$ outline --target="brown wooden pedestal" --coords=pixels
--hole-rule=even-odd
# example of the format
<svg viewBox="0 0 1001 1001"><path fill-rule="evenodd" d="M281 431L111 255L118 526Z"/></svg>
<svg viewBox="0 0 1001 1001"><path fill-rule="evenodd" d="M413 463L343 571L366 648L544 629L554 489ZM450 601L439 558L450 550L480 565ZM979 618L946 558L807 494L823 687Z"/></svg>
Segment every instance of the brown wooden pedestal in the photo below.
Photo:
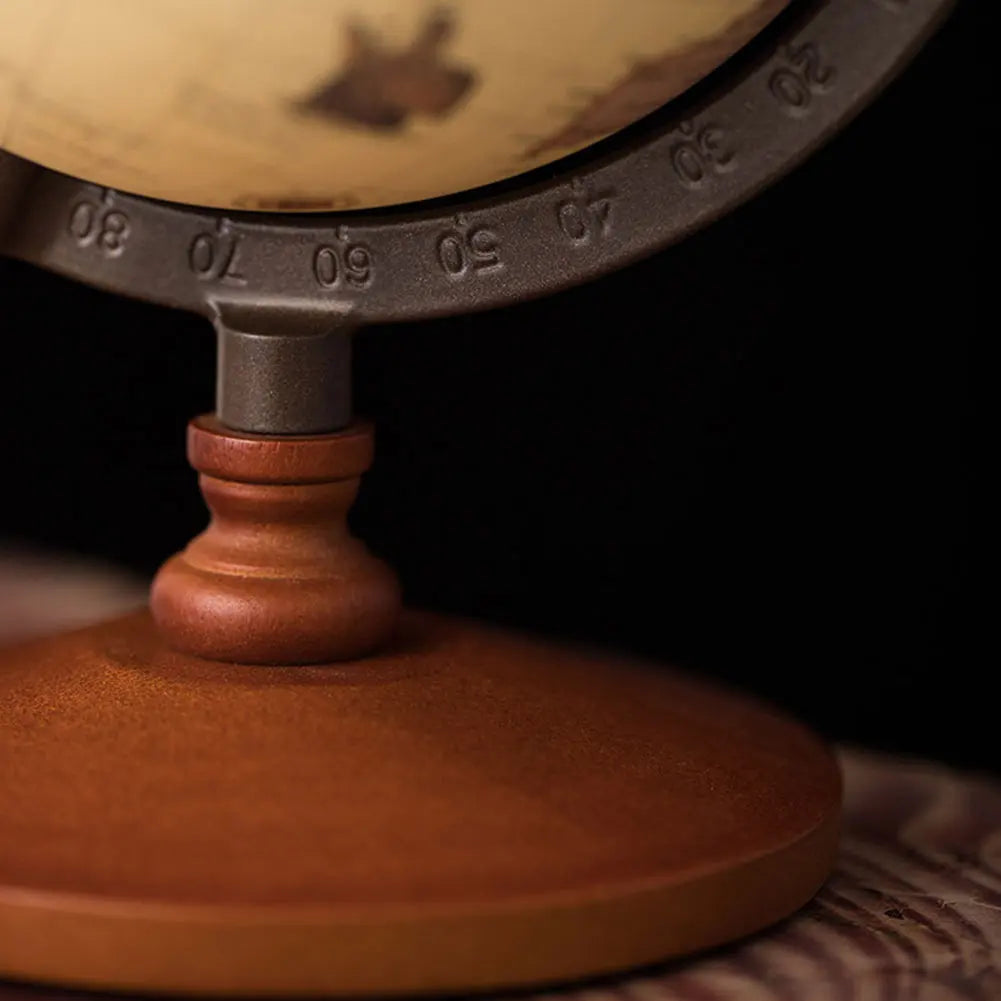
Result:
<svg viewBox="0 0 1001 1001"><path fill-rule="evenodd" d="M408 612L382 648L362 659L300 666L229 664L171 650L145 612L110 623L7 650L0 660L0 977L104 989L206 994L296 996L485 989L559 981L604 973L710 947L757 930L793 912L813 895L833 865L838 834L840 778L830 753L802 727L752 702L656 667L554 647L460 621ZM187 554L209 576L205 594L219 593L211 574L251 577L266 590L276 564L240 565L229 546L272 529L238 504L222 515L241 524L216 525ZM370 606L385 611L394 593L383 572L333 525L325 554L348 553L374 586ZM310 588L344 586L323 562L299 561ZM296 560L315 549L299 546L311 531L283 507ZM295 493L303 477L287 473L279 480Z"/></svg>

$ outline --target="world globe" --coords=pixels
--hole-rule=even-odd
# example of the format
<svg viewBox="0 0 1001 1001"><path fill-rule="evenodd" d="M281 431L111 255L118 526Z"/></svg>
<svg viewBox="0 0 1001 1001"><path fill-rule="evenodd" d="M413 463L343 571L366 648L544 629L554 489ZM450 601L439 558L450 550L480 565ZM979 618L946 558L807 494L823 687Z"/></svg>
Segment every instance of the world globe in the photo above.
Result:
<svg viewBox="0 0 1001 1001"><path fill-rule="evenodd" d="M786 5L787 0L458 0L444 4L423 0L148 0L140 4L122 0L5 0L0 11L0 149L97 184L158 199L218 208L275 211L337 211L405 203L464 191L526 172L574 152L645 116L701 79L754 36Z"/></svg>

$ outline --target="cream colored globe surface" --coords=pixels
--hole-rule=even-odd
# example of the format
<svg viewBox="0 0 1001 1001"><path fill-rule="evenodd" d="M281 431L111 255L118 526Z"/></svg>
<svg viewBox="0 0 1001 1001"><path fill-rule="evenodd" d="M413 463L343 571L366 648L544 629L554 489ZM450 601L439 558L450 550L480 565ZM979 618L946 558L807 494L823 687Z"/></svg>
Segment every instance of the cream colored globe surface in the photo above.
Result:
<svg viewBox="0 0 1001 1001"><path fill-rule="evenodd" d="M132 193L203 206L274 211L331 211L396 204L451 194L519 174L575 151L644 116L701 78L753 37L788 0L454 0L449 4L412 0L5 0L0 5L0 148L59 171Z"/></svg>

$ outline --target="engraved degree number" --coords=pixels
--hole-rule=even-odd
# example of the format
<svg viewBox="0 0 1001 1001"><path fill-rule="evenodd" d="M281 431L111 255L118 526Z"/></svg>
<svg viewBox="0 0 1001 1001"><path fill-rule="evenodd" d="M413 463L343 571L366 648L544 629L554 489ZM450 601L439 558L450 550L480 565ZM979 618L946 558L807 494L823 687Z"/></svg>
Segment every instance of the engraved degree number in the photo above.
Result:
<svg viewBox="0 0 1001 1001"><path fill-rule="evenodd" d="M611 231L612 209L615 192L609 189L593 195L575 182L572 197L559 203L556 207L556 218L562 233L574 244L580 246L604 237Z"/></svg>
<svg viewBox="0 0 1001 1001"><path fill-rule="evenodd" d="M229 232L223 224L216 233L208 232L200 232L192 239L188 249L188 264L192 273L201 281L237 286L247 285L247 279L239 272L238 257L240 246L240 236Z"/></svg>
<svg viewBox="0 0 1001 1001"><path fill-rule="evenodd" d="M122 254L131 231L131 224L128 215L122 211L111 206L88 200L81 200L73 205L69 217L67 227L70 235L79 247L96 247L107 257L114 258Z"/></svg>
<svg viewBox="0 0 1001 1001"><path fill-rule="evenodd" d="M687 121L678 126L678 140L671 147L670 155L672 168L679 179L687 188L698 189L711 175L724 173L732 167L735 155L732 149L728 147L723 129L713 124L700 125Z"/></svg>
<svg viewBox="0 0 1001 1001"><path fill-rule="evenodd" d="M786 46L782 52L783 65L776 69L769 78L769 89L782 110L796 117L808 114L814 97L829 90L835 78L835 69L823 61L818 48L814 43L810 42L795 46Z"/></svg>
<svg viewBox="0 0 1001 1001"><path fill-rule="evenodd" d="M373 279L373 259L371 251L363 244L355 243L347 243L340 246L325 244L318 246L314 252L312 264L313 275L318 285L323 289L332 290L346 285L359 289L368 287Z"/></svg>
<svg viewBox="0 0 1001 1001"><path fill-rule="evenodd" d="M463 217L459 215L456 227L441 234L436 241L436 252L438 264L445 274L454 279L461 279L472 273L480 275L502 270L504 266L500 256L500 239L495 232L484 226L469 227Z"/></svg>

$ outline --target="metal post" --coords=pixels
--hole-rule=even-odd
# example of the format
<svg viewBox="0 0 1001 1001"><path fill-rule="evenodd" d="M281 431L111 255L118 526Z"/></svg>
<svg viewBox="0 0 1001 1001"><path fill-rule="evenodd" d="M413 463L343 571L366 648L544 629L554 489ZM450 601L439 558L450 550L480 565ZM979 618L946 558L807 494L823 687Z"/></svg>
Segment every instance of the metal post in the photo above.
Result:
<svg viewBox="0 0 1001 1001"><path fill-rule="evenodd" d="M339 317L312 318L309 322L283 316L277 326L286 328L280 332L262 333L255 329L262 323L235 322L224 312L215 320L218 334L217 417L224 425L235 430L261 434L296 435L329 433L345 427L351 420L351 327ZM268 319L245 310L243 320L250 314L253 320Z"/></svg>

